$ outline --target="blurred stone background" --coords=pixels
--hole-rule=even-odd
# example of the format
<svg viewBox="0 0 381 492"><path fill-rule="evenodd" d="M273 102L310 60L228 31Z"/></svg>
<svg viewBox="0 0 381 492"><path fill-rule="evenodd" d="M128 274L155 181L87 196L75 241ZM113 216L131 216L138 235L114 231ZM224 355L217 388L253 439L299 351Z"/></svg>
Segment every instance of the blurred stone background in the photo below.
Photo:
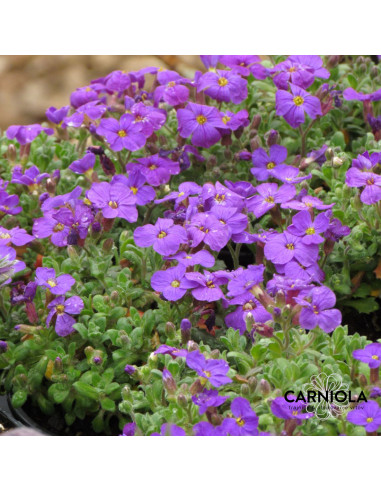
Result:
<svg viewBox="0 0 381 492"><path fill-rule="evenodd" d="M55 56L45 55L6 56L0 55L0 130L5 131L7 127L13 124L26 124L37 123L45 120L45 110L51 106L60 107L69 103L69 96L74 89L88 84L91 79L101 77L114 70L137 70L146 66L156 66L175 70L185 76L192 77L196 69L201 69L202 65L198 56L186 55L139 55L135 56L109 55L59 55Z"/></svg>

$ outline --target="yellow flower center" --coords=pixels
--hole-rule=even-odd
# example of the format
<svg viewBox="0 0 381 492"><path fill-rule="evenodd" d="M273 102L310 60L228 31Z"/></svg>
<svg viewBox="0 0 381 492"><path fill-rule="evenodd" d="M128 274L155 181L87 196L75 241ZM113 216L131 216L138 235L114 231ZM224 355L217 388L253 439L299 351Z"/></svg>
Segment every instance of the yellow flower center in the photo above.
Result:
<svg viewBox="0 0 381 492"><path fill-rule="evenodd" d="M1 233L0 236L1 239L7 239L11 238L10 234L8 233Z"/></svg>
<svg viewBox="0 0 381 492"><path fill-rule="evenodd" d="M133 186L131 187L130 188L134 195L136 195L138 191L138 188L137 188Z"/></svg>
<svg viewBox="0 0 381 492"><path fill-rule="evenodd" d="M118 207L118 205L116 201L109 201L108 204L112 209L117 209Z"/></svg>
<svg viewBox="0 0 381 492"><path fill-rule="evenodd" d="M57 314L61 314L64 313L64 309L65 309L64 305L60 304L56 306L56 312Z"/></svg>
<svg viewBox="0 0 381 492"><path fill-rule="evenodd" d="M55 281L56 280L51 279L46 282L48 283L50 287L55 287L57 285Z"/></svg>
<svg viewBox="0 0 381 492"><path fill-rule="evenodd" d="M314 314L319 314L319 311L316 305L313 305L313 310Z"/></svg>
<svg viewBox="0 0 381 492"><path fill-rule="evenodd" d="M295 416L299 415L298 414L298 411L292 411L292 415Z"/></svg>
<svg viewBox="0 0 381 492"><path fill-rule="evenodd" d="M226 115L222 118L223 123L226 124L231 120L231 117L230 117Z"/></svg>
<svg viewBox="0 0 381 492"><path fill-rule="evenodd" d="M253 310L253 306L252 303L248 302L247 304L246 302L243 306L243 310L245 311L248 311Z"/></svg>
<svg viewBox="0 0 381 492"><path fill-rule="evenodd" d="M171 282L171 286L175 288L178 288L180 286L180 282L176 280L175 280Z"/></svg>
<svg viewBox="0 0 381 492"><path fill-rule="evenodd" d="M297 96L293 98L293 101L296 106L301 106L304 102L304 101L303 97L299 96Z"/></svg>
<svg viewBox="0 0 381 492"><path fill-rule="evenodd" d="M196 117L196 121L201 125L205 124L207 122L207 118L203 115L199 115Z"/></svg>
<svg viewBox="0 0 381 492"><path fill-rule="evenodd" d="M371 178L367 180L366 183L368 185L373 185L374 183L374 178Z"/></svg>
<svg viewBox="0 0 381 492"><path fill-rule="evenodd" d="M135 118L135 122L138 122L143 121L144 117L143 119L143 116L139 115L136 115Z"/></svg>
<svg viewBox="0 0 381 492"><path fill-rule="evenodd" d="M173 81L170 81L167 85L169 87L173 87L177 84Z"/></svg>
<svg viewBox="0 0 381 492"><path fill-rule="evenodd" d="M373 354L372 359L377 360L379 360L379 356L375 355L374 356Z"/></svg>
<svg viewBox="0 0 381 492"><path fill-rule="evenodd" d="M266 167L268 168L266 169L273 169L275 167L275 163L271 161L271 162L268 163Z"/></svg>
<svg viewBox="0 0 381 492"><path fill-rule="evenodd" d="M160 231L160 232L157 237L161 239L166 237L167 235L167 233L163 231Z"/></svg>
<svg viewBox="0 0 381 492"><path fill-rule="evenodd" d="M126 134L125 130L119 130L117 133L119 137L123 137L122 138L127 136L127 132Z"/></svg>
<svg viewBox="0 0 381 492"><path fill-rule="evenodd" d="M192 259L192 256L187 255L185 258L186 259Z"/></svg>
<svg viewBox="0 0 381 492"><path fill-rule="evenodd" d="M310 227L305 231L307 235L311 235L315 234L315 229L312 227Z"/></svg>
<svg viewBox="0 0 381 492"><path fill-rule="evenodd" d="M220 77L218 80L218 82L219 86L223 87L227 85L228 84L228 80L224 77Z"/></svg>
<svg viewBox="0 0 381 492"><path fill-rule="evenodd" d="M241 427L245 425L245 421L240 417L239 416L236 420L237 425Z"/></svg>
<svg viewBox="0 0 381 492"><path fill-rule="evenodd" d="M296 71L296 67L293 66L291 67L287 70L291 73L295 72Z"/></svg>
<svg viewBox="0 0 381 492"><path fill-rule="evenodd" d="M269 196L264 200L269 203L274 203L274 198L273 196Z"/></svg>
<svg viewBox="0 0 381 492"><path fill-rule="evenodd" d="M91 206L92 203L91 202L88 198L85 198L83 201L84 204L90 206Z"/></svg>
<svg viewBox="0 0 381 492"><path fill-rule="evenodd" d="M58 225L57 223L53 230L55 232L59 232L63 230L64 229L64 225L62 223L58 223Z"/></svg>
<svg viewBox="0 0 381 492"><path fill-rule="evenodd" d="M369 423L373 422L374 419L371 417L369 417L365 420Z"/></svg>
<svg viewBox="0 0 381 492"><path fill-rule="evenodd" d="M305 206L308 207L313 207L313 204L310 202L305 202Z"/></svg>
<svg viewBox="0 0 381 492"><path fill-rule="evenodd" d="M150 171L151 170L154 170L158 167L154 164L153 164L149 166Z"/></svg>
<svg viewBox="0 0 381 492"><path fill-rule="evenodd" d="M185 193L184 192L180 192L178 195L178 197L180 197L184 195Z"/></svg>
<svg viewBox="0 0 381 492"><path fill-rule="evenodd" d="M211 372L209 371L204 371L207 377L210 378L211 376Z"/></svg>
<svg viewBox="0 0 381 492"><path fill-rule="evenodd" d="M215 199L216 200L214 201L221 202L225 200L225 194L219 195L220 194L216 194Z"/></svg>
<svg viewBox="0 0 381 492"><path fill-rule="evenodd" d="M214 286L213 281L208 281L206 284L207 287L210 288L215 288L215 284Z"/></svg>
<svg viewBox="0 0 381 492"><path fill-rule="evenodd" d="M286 248L290 250L294 250L294 244L292 243L288 243L286 246Z"/></svg>

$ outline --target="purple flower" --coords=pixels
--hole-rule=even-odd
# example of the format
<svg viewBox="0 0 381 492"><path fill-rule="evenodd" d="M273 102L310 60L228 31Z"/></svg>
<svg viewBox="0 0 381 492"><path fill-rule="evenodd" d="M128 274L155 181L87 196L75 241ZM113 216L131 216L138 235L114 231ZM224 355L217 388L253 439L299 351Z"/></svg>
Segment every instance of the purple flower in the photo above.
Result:
<svg viewBox="0 0 381 492"><path fill-rule="evenodd" d="M240 306L235 311L228 314L225 318L225 323L227 327L231 327L239 331L242 336L246 331L246 318L249 313L253 318L254 323L265 323L272 320L272 316L249 291L232 300L229 304L237 304Z"/></svg>
<svg viewBox="0 0 381 492"><path fill-rule="evenodd" d="M197 83L197 92L205 91L205 94L218 101L228 102L232 102L235 104L239 104L247 98L247 80L243 79L240 75L231 71L221 70L217 70L214 72L207 72L200 77Z"/></svg>
<svg viewBox="0 0 381 492"><path fill-rule="evenodd" d="M214 107L196 104L194 103L188 103L185 109L180 109L177 111L177 115L179 126L178 130L181 136L186 138L192 135L192 144L207 148L220 141L221 135L217 128L223 128L223 123L219 111Z"/></svg>
<svg viewBox="0 0 381 492"><path fill-rule="evenodd" d="M13 125L8 128L6 132L7 139L16 139L20 145L25 145L32 142L43 130L47 135L52 135L54 132L54 130L50 128L45 128L38 124L33 124L31 125Z"/></svg>
<svg viewBox="0 0 381 492"><path fill-rule="evenodd" d="M276 94L276 114L284 117L287 122L294 128L300 126L305 120L305 112L309 115L311 119L315 119L317 116L322 115L320 100L316 97L312 96L303 89L293 84L290 84L291 92L283 90L278 90Z"/></svg>
<svg viewBox="0 0 381 492"><path fill-rule="evenodd" d="M11 277L16 273L25 269L27 267L23 261L18 261L16 252L13 248L6 246L0 246L0 260L2 260L3 266L0 267L0 287L7 284L11 283Z"/></svg>
<svg viewBox="0 0 381 492"><path fill-rule="evenodd" d="M133 99L126 97L125 100L125 106L127 111L133 115L135 123L140 123L142 126L141 132L148 138L153 134L153 132L160 129L164 124L166 120L166 114L165 110L152 107L148 106L141 102L135 104Z"/></svg>
<svg viewBox="0 0 381 492"><path fill-rule="evenodd" d="M49 312L46 323L48 327L54 315L57 315L55 328L56 333L60 336L66 336L76 331L73 327L76 321L71 315L80 313L84 307L84 303L80 297L74 296L66 300L63 295L54 299L48 306Z"/></svg>
<svg viewBox="0 0 381 492"><path fill-rule="evenodd" d="M315 415L312 413L303 413L307 405L306 403L300 401L296 402L296 401L289 402L283 397L276 397L271 403L271 411L277 418L289 420L296 419L300 421L308 419Z"/></svg>
<svg viewBox="0 0 381 492"><path fill-rule="evenodd" d="M265 268L264 265L249 265L247 270L242 271L237 277L233 278L229 281L228 288L228 295L231 297L242 295L247 293L251 288L260 283L263 282L263 277Z"/></svg>
<svg viewBox="0 0 381 492"><path fill-rule="evenodd" d="M34 237L26 233L26 231L17 227L8 230L0 226L0 246L5 246L10 243L16 246L23 246L29 243L34 240Z"/></svg>
<svg viewBox="0 0 381 492"><path fill-rule="evenodd" d="M129 375L131 375L135 373L136 371L136 367L135 367L131 365L127 364L124 369L125 370L123 371Z"/></svg>
<svg viewBox="0 0 381 492"><path fill-rule="evenodd" d="M47 109L45 113L48 120L55 124L60 124L67 115L70 108L70 106L65 106L59 109L56 108L52 106Z"/></svg>
<svg viewBox="0 0 381 492"><path fill-rule="evenodd" d="M376 398L381 397L381 388L379 387L373 387L370 394L370 398Z"/></svg>
<svg viewBox="0 0 381 492"><path fill-rule="evenodd" d="M102 210L102 213L105 218L112 218L119 217L123 218L129 222L137 222L138 214L135 204L136 202L136 198L132 191L125 185L121 183L116 183L112 185L106 182L101 183L93 183L90 190L87 193L87 197L94 206Z"/></svg>
<svg viewBox="0 0 381 492"><path fill-rule="evenodd" d="M154 200L156 204L162 203L168 201L174 201L177 208L185 199L192 195L199 195L202 189L200 186L193 182L184 182L179 185L179 191L177 192L173 191L163 198L162 199Z"/></svg>
<svg viewBox="0 0 381 492"><path fill-rule="evenodd" d="M199 406L199 411L200 415L204 414L209 407L217 407L223 404L227 399L227 397L220 396L217 390L208 390L204 389L201 393L192 396L192 400L195 405Z"/></svg>
<svg viewBox="0 0 381 492"><path fill-rule="evenodd" d="M197 351L192 351L187 354L186 359L186 364L198 374L203 380L208 381L215 387L219 387L232 382L230 378L226 376L227 372L229 371L229 367L226 361L221 359L205 359L204 355Z"/></svg>
<svg viewBox="0 0 381 492"><path fill-rule="evenodd" d="M246 127L250 124L248 111L244 109L234 113L228 110L223 113L221 113L222 119L223 124L226 125L219 131L223 134L229 134L233 131Z"/></svg>
<svg viewBox="0 0 381 492"><path fill-rule="evenodd" d="M315 162L320 165L321 165L326 162L326 158L325 153L328 147L325 143L320 149L316 150L314 150L308 153L307 156L309 158L309 162Z"/></svg>
<svg viewBox="0 0 381 492"><path fill-rule="evenodd" d="M29 167L31 168L26 169L23 175L21 166L15 166L13 171L12 178L11 182L28 186L32 186L38 184L44 179L49 177L49 173L40 173L39 169L35 166Z"/></svg>
<svg viewBox="0 0 381 492"><path fill-rule="evenodd" d="M71 275L67 274L63 274L56 277L55 269L51 268L39 267L36 270L36 278L35 278L37 285L38 285L50 290L54 295L62 295L69 291L75 283L75 279Z"/></svg>
<svg viewBox="0 0 381 492"><path fill-rule="evenodd" d="M152 433L151 436L186 436L186 432L180 427L173 424L166 423L161 426L160 433Z"/></svg>
<svg viewBox="0 0 381 492"><path fill-rule="evenodd" d="M6 341L0 340L0 354L5 353L8 349L8 345Z"/></svg>
<svg viewBox="0 0 381 492"><path fill-rule="evenodd" d="M219 251L226 245L229 240L230 235L229 231L217 218L214 214L208 213L198 213L192 217L191 223L187 226L187 231L192 241L192 247L195 248L202 242L206 244L214 251Z"/></svg>
<svg viewBox="0 0 381 492"><path fill-rule="evenodd" d="M370 401L365 403L360 403L358 407L351 411L347 415L347 420L355 425L359 425L364 426L367 432L376 432L381 424L381 409L376 401Z"/></svg>
<svg viewBox="0 0 381 492"><path fill-rule="evenodd" d="M94 153L90 152L86 152L84 156L82 158L72 162L69 166L69 170L70 169L77 174L82 174L86 172L94 167L96 162L96 156Z"/></svg>
<svg viewBox="0 0 381 492"><path fill-rule="evenodd" d="M197 436L209 436L207 437L216 436L221 436L226 435L226 433L223 429L221 425L216 427L212 424L206 421L201 421L199 422L193 426L193 433Z"/></svg>
<svg viewBox="0 0 381 492"><path fill-rule="evenodd" d="M170 179L171 175L179 174L180 170L179 163L170 159L162 157L158 154L147 157L138 159L134 162L128 163L126 167L127 171L139 170L145 177L148 183L153 186L159 186L167 183Z"/></svg>
<svg viewBox="0 0 381 492"><path fill-rule="evenodd" d="M274 183L264 183L256 187L256 190L258 194L252 197L247 200L247 208L258 218L262 216L279 203L280 204L287 202L295 196L296 192L294 185L288 184L281 185L278 190L278 185Z"/></svg>
<svg viewBox="0 0 381 492"><path fill-rule="evenodd" d="M308 266L314 263L317 259L319 250L317 245L313 244L309 245L304 244L300 238L286 231L283 233L272 235L266 243L264 249L265 257L273 263L283 265L295 258L298 261L304 266Z"/></svg>
<svg viewBox="0 0 381 492"><path fill-rule="evenodd" d="M122 436L134 436L136 431L136 425L133 421L132 423L128 423L123 427Z"/></svg>
<svg viewBox="0 0 381 492"><path fill-rule="evenodd" d="M212 273L204 270L204 274L197 272L190 272L185 274L186 279L189 281L188 288L192 289L192 294L195 299L202 301L212 302L224 298L224 295L222 291L219 286L226 283L226 279L217 275L217 272Z"/></svg>
<svg viewBox="0 0 381 492"><path fill-rule="evenodd" d="M19 202L19 197L16 195L8 195L8 193L4 191L0 191L0 213L12 215L16 215L20 213L22 211L22 207L18 206Z"/></svg>
<svg viewBox="0 0 381 492"><path fill-rule="evenodd" d="M183 277L186 271L186 267L182 265L179 265L163 271L158 271L153 274L151 278L151 285L154 290L162 293L165 298L171 301L176 301L182 298L186 294L189 282Z"/></svg>
<svg viewBox="0 0 381 492"><path fill-rule="evenodd" d="M106 111L107 107L103 104L99 104L99 101L92 101L77 108L75 112L71 116L65 117L62 127L70 127L79 128L83 124L88 124L92 121L100 119Z"/></svg>
<svg viewBox="0 0 381 492"><path fill-rule="evenodd" d="M237 212L237 209L229 207L216 206L211 209L211 213L218 219L220 223L228 229L229 233L229 237L231 237L234 242L240 242L240 237L241 233L245 230L248 224L248 220L247 215Z"/></svg>
<svg viewBox="0 0 381 492"><path fill-rule="evenodd" d="M166 259L173 260L177 260L181 264L187 267L190 266L200 265L206 268L210 268L214 266L215 262L213 255L209 252L205 250L201 250L195 253L188 253L181 251L175 255L171 256Z"/></svg>
<svg viewBox="0 0 381 492"><path fill-rule="evenodd" d="M332 208L335 204L326 205L319 199L315 197L308 195L304 195L306 196L301 197L300 201L298 200L292 200L288 202L281 205L281 208L289 209L302 210L309 210L314 208L318 210L324 210Z"/></svg>
<svg viewBox="0 0 381 492"><path fill-rule="evenodd" d="M374 173L360 171L357 167L353 167L348 170L346 174L346 178L345 182L347 186L352 187L364 187L364 188L360 196L361 201L366 204L369 205L376 203L381 199L381 176Z"/></svg>
<svg viewBox="0 0 381 492"><path fill-rule="evenodd" d="M381 100L381 89L369 94L365 94L361 92L358 92L352 88L348 88L343 91L343 95L344 99L348 100L369 101L376 101Z"/></svg>
<svg viewBox="0 0 381 492"><path fill-rule="evenodd" d="M316 55L296 55L290 57L286 60L276 65L271 71L271 72L276 74L273 79L276 86L280 89L288 90L288 83L292 83L306 90L314 82L315 76L320 78L329 79L330 73L326 69L322 67L323 63L320 57Z"/></svg>
<svg viewBox="0 0 381 492"><path fill-rule="evenodd" d="M325 238L334 242L336 242L340 239L350 234L351 230L348 226L343 225L339 219L333 217L332 210L328 210L325 214L329 218L330 222L328 227L324 234Z"/></svg>
<svg viewBox="0 0 381 492"><path fill-rule="evenodd" d="M256 414L252 409L249 401L241 397L236 397L231 404L231 411L235 418L227 418L223 423L224 430L228 432L229 435L234 436L259 436L258 425L259 420Z"/></svg>
<svg viewBox="0 0 381 492"><path fill-rule="evenodd" d="M220 206L231 207L241 210L244 202L241 196L238 195L234 192L217 181L214 185L210 183L204 184L202 190L202 199L204 202L204 207L207 211L216 206Z"/></svg>
<svg viewBox="0 0 381 492"><path fill-rule="evenodd" d="M181 244L188 241L185 229L178 225L174 225L173 220L159 218L155 225L149 224L136 228L134 232L134 242L140 247L147 247L152 246L157 253L168 256L177 252Z"/></svg>
<svg viewBox="0 0 381 492"><path fill-rule="evenodd" d="M141 206L145 205L149 203L155 198L156 194L154 189L150 186L145 185L146 181L146 177L137 169L130 172L128 177L121 175L115 175L110 183L113 184L118 182L122 183L127 186L136 197L136 203Z"/></svg>
<svg viewBox="0 0 381 492"><path fill-rule="evenodd" d="M381 363L381 343L372 343L368 345L363 349L358 349L354 351L352 355L356 359L369 365L371 369L380 367Z"/></svg>
<svg viewBox="0 0 381 492"><path fill-rule="evenodd" d="M187 79L182 77L176 72L170 70L158 71L157 79L160 85L155 89L154 96L155 105L156 105L163 100L171 106L177 106L186 102L189 98L189 89L183 84L191 82Z"/></svg>
<svg viewBox="0 0 381 492"><path fill-rule="evenodd" d="M329 218L323 213L319 214L313 221L310 212L306 211L301 211L295 215L292 220L292 224L288 227L288 231L292 234L296 236L302 237L302 242L307 245L314 244L319 244L325 241L320 235L326 231L329 225Z"/></svg>
<svg viewBox="0 0 381 492"><path fill-rule="evenodd" d="M358 168L362 171L370 171L378 165L381 161L381 153L379 153L375 152L370 155L367 151L362 154L359 154L356 158L352 160L352 167Z"/></svg>
<svg viewBox="0 0 381 492"><path fill-rule="evenodd" d="M263 80L268 76L267 70L264 66L260 64L261 58L257 55L221 55L219 58L220 63L231 68L234 73L238 73L241 75L246 77L250 75L250 73L257 79Z"/></svg>
<svg viewBox="0 0 381 492"><path fill-rule="evenodd" d="M59 224L64 227L62 232L66 232L59 239L59 241L63 242L65 236L67 244L74 245L78 244L78 239L85 239L88 233L88 229L94 219L91 209L79 200L69 208L64 207L60 208L57 212L52 214L52 218ZM52 237L52 243L53 241L53 235ZM56 224L55 228L57 228Z"/></svg>
<svg viewBox="0 0 381 492"><path fill-rule="evenodd" d="M299 318L300 326L306 330L311 330L318 326L327 333L332 332L335 328L341 324L342 318L341 312L337 309L331 309L336 303L336 295L327 287L323 286L313 288L309 295L309 302L302 298L296 297L295 300L299 305L303 306Z"/></svg>
<svg viewBox="0 0 381 492"><path fill-rule="evenodd" d="M254 151L252 155L253 168L251 168L251 172L259 181L263 181L267 180L272 176L272 172L277 166L285 161L287 157L287 150L285 147L278 145L271 145L269 152L269 157L263 148L259 148Z"/></svg>
<svg viewBox="0 0 381 492"><path fill-rule="evenodd" d="M125 148L131 151L135 151L143 147L146 142L146 137L142 131L143 127L141 123L136 123L134 117L128 113L121 116L119 121L113 118L103 118L96 130L97 134L105 137L105 138L110 145L110 148L115 151L119 151Z"/></svg>
<svg viewBox="0 0 381 492"><path fill-rule="evenodd" d="M116 70L107 75L104 79L104 84L107 90L115 92L120 93L125 91L131 84L131 79L130 75L120 70Z"/></svg>
<svg viewBox="0 0 381 492"><path fill-rule="evenodd" d="M67 237L70 231L69 227L64 225L54 218L54 211L49 211L51 212L46 212L44 216L35 220L33 226L32 230L34 237L39 239L42 238L51 237L51 242L56 246L62 247L67 245Z"/></svg>
<svg viewBox="0 0 381 492"><path fill-rule="evenodd" d="M63 195L57 195L53 197L50 197L44 200L41 206L41 209L44 213L54 208L56 208L69 203L80 196L82 192L82 189L79 185L70 192Z"/></svg>
<svg viewBox="0 0 381 492"><path fill-rule="evenodd" d="M178 357L186 357L188 353L188 351L184 349L181 349L163 344L153 353L156 354L168 354L174 359Z"/></svg>
<svg viewBox="0 0 381 492"><path fill-rule="evenodd" d="M79 107L91 101L98 100L98 94L94 89L93 85L77 88L75 91L71 93L70 98L70 104L75 108Z"/></svg>

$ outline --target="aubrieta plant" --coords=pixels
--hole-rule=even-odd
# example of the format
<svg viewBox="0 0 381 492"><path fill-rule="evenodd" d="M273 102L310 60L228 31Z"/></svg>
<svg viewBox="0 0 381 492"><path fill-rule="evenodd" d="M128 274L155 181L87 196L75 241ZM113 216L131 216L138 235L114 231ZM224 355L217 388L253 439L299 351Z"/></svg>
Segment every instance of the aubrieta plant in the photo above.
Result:
<svg viewBox="0 0 381 492"><path fill-rule="evenodd" d="M352 56L201 56L205 69L188 79L175 71L152 67L129 73L115 71L72 92L68 106L46 110L47 123L9 127L0 140L0 385L11 397L12 404L38 416L59 434L85 432L131 436L376 435L381 429L381 393L379 375L381 348L375 328L362 337L361 317L378 312L381 289L381 104L381 72L377 59ZM312 400L295 397L320 375L340 381L350 394L346 407L329 399L325 418L317 417ZM341 387L327 387L331 393Z"/></svg>

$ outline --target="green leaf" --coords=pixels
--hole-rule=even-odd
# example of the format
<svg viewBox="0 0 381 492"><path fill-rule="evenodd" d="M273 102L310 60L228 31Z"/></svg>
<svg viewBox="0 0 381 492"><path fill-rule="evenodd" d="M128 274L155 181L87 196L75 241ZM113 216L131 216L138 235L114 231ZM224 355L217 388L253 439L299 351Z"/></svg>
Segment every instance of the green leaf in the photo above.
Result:
<svg viewBox="0 0 381 492"><path fill-rule="evenodd" d="M18 390L12 395L12 399L11 399L13 407L15 408L19 408L23 406L26 401L28 394L26 390Z"/></svg>
<svg viewBox="0 0 381 492"><path fill-rule="evenodd" d="M82 396L89 398L93 400L98 400L99 398L99 390L90 385L86 383L81 381L76 381L73 385L77 392Z"/></svg>
<svg viewBox="0 0 381 492"><path fill-rule="evenodd" d="M115 402L109 398L105 398L101 400L101 406L104 410L112 412L114 412L116 408Z"/></svg>

